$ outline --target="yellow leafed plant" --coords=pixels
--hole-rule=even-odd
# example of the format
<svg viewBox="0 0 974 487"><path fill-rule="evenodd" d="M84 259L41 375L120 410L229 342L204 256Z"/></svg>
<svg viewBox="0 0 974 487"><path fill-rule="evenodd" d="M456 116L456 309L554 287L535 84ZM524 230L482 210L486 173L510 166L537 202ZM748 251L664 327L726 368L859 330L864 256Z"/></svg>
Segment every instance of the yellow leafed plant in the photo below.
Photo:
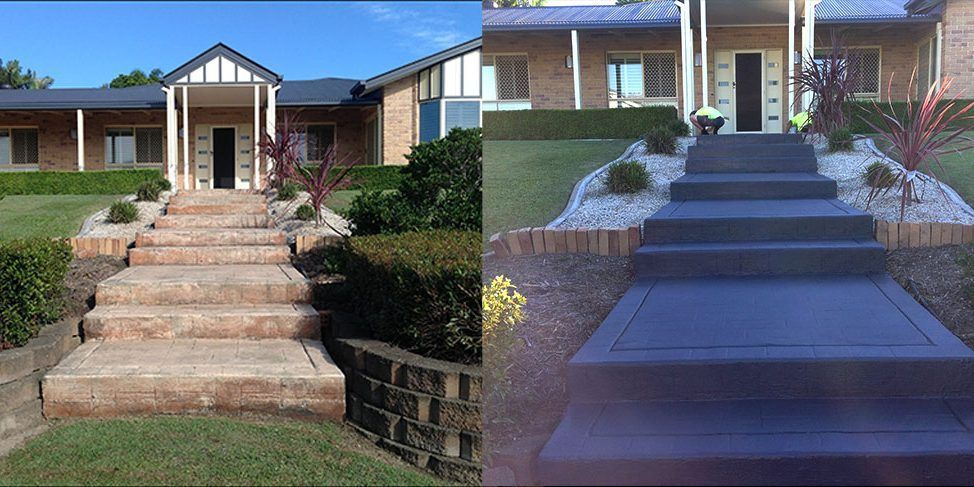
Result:
<svg viewBox="0 0 974 487"><path fill-rule="evenodd" d="M505 276L497 276L488 284L483 286L482 301L484 364L484 370L488 403L496 406L502 404L510 388L510 381L507 373L512 365L514 348L517 344L516 325L524 321L524 314L521 308L526 304L526 298L516 291L516 287Z"/></svg>

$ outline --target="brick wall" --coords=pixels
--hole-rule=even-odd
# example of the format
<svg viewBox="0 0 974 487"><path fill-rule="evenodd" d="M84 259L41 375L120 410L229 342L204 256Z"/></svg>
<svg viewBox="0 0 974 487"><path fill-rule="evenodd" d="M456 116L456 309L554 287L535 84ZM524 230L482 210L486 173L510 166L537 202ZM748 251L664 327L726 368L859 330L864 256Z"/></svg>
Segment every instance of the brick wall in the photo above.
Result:
<svg viewBox="0 0 974 487"><path fill-rule="evenodd" d="M569 109L574 107L573 75L571 69L565 67L566 56L571 56L571 42L570 31L550 31L546 32L523 32L485 33L483 41L483 55L510 53L524 53L528 54L529 78L532 107L538 109ZM604 65L601 69L601 77L605 77ZM584 63L586 57L583 53L582 58Z"/></svg>
<svg viewBox="0 0 974 487"><path fill-rule="evenodd" d="M948 95L955 96L959 95L967 98L974 98L974 0L946 0L946 8L943 18L942 75L951 77L955 80Z"/></svg>
<svg viewBox="0 0 974 487"><path fill-rule="evenodd" d="M77 170L77 141L70 138L70 131L76 128L76 114L73 110L62 112L0 112L0 127L15 126L34 127L38 128L38 161L40 170L52 170L73 171Z"/></svg>
<svg viewBox="0 0 974 487"><path fill-rule="evenodd" d="M405 154L409 153L410 147L418 142L419 115L418 110L418 83L415 76L408 76L400 80L390 83L383 87L383 99L382 148L384 164L406 164Z"/></svg>

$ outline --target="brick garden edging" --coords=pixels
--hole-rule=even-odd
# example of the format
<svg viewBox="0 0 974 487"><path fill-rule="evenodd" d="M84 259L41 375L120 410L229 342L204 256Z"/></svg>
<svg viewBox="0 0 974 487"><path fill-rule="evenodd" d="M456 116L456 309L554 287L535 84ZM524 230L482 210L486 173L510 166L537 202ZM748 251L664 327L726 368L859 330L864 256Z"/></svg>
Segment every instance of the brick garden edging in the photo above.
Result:
<svg viewBox="0 0 974 487"><path fill-rule="evenodd" d="M76 258L91 258L100 255L106 255L118 257L127 257L128 246L134 241L126 237L74 237L67 239Z"/></svg>
<svg viewBox="0 0 974 487"><path fill-rule="evenodd" d="M917 223L876 221L875 234L877 240L889 250L900 248L933 247L974 243L974 225L943 223L936 222L930 223Z"/></svg>
<svg viewBox="0 0 974 487"><path fill-rule="evenodd" d="M379 446L391 451L410 463L452 480L477 485L481 484L482 456L482 414L481 397L482 375L479 367L426 358L379 341L366 338L335 338L350 335L349 331L356 328L355 320L344 314L324 312L322 316L326 347L346 375L347 420Z"/></svg>
<svg viewBox="0 0 974 487"><path fill-rule="evenodd" d="M25 346L0 352L0 454L5 453L4 449L14 447L18 441L42 428L46 423L42 413L40 382L45 373L81 343L77 321L66 320L42 328L38 336L30 340Z"/></svg>

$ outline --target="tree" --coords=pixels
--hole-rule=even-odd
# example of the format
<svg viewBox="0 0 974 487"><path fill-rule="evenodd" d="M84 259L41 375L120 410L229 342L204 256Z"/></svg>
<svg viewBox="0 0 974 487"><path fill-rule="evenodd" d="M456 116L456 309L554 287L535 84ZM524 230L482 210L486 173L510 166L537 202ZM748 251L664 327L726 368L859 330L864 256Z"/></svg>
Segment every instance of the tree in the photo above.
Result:
<svg viewBox="0 0 974 487"><path fill-rule="evenodd" d="M120 74L113 79L109 84L102 87L119 88L148 85L157 83L161 81L164 74L160 68L155 68L147 76L141 69L136 69L128 74Z"/></svg>
<svg viewBox="0 0 974 487"><path fill-rule="evenodd" d="M545 0L494 0L492 3L494 7L498 8L521 7L539 7L544 6Z"/></svg>
<svg viewBox="0 0 974 487"><path fill-rule="evenodd" d="M5 89L46 89L55 81L50 77L39 77L33 70L27 69L25 73L18 60L14 59L7 62L5 66L0 59L0 88Z"/></svg>

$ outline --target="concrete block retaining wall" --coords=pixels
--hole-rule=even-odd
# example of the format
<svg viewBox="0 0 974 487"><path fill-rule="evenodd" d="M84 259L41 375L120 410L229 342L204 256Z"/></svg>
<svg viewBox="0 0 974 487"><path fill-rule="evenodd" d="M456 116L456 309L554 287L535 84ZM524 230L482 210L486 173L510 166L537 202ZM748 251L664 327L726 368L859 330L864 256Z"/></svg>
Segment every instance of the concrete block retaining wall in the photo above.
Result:
<svg viewBox="0 0 974 487"><path fill-rule="evenodd" d="M479 367L431 359L399 349L381 341L364 338L335 338L348 335L350 317L338 313L323 316L323 322L328 324L325 341L327 349L346 374L347 420L377 444L419 467L455 481L479 485L481 481L482 435L482 414L481 397L482 375Z"/></svg>

